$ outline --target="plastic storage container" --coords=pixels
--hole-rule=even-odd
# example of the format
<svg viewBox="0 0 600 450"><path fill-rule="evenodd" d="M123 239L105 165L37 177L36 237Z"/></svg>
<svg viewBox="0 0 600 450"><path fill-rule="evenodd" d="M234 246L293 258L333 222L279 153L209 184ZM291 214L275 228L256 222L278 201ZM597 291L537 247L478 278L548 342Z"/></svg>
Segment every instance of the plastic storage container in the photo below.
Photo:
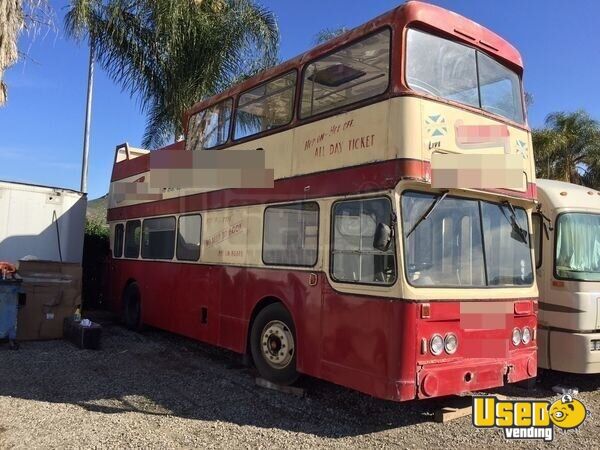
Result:
<svg viewBox="0 0 600 450"><path fill-rule="evenodd" d="M4 339L8 338L9 343L12 348L17 348L16 340L17 324L18 297L21 285L21 280L12 278L6 279L2 279L0 276L0 339Z"/></svg>

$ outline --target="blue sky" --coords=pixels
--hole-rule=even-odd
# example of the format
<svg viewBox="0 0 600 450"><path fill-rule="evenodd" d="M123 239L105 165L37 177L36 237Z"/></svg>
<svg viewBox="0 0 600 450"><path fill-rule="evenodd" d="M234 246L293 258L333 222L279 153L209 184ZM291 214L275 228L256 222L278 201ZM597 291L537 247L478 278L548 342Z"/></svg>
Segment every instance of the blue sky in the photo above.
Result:
<svg viewBox="0 0 600 450"><path fill-rule="evenodd" d="M62 25L66 0L50 0L56 11L58 30L37 37L23 36L20 43L29 56L7 72L5 78L10 90L8 104L0 110L0 179L61 186L75 189L79 187L87 69L87 49L64 39ZM523 56L526 68L525 89L534 95L535 102L529 112L529 122L534 127L542 125L545 116L551 111L585 109L600 120L600 1L592 0L485 0L433 0L431 1L468 17L500 34L518 48ZM140 145L145 121L135 101L97 70L94 97L89 178L89 197L95 198L107 192L115 145L126 141L135 146ZM401 1L383 0L354 1L346 0L263 0L262 4L270 8L278 17L281 34L281 58L287 59L312 47L315 34L322 29L343 26L354 27L398 5Z"/></svg>

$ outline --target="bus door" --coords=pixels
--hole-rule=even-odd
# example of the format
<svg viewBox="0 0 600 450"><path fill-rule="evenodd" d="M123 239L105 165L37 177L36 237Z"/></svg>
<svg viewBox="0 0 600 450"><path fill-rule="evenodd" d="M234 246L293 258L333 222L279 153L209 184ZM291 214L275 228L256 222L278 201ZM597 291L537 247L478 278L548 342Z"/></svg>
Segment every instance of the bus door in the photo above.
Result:
<svg viewBox="0 0 600 450"><path fill-rule="evenodd" d="M374 382L376 378L385 379L392 363L389 359L389 350L395 343L388 342L390 327L394 316L393 305L382 293L396 282L395 248L390 230L392 226L392 211L390 198L382 196L362 199L339 201L333 204L331 221L330 264L330 280L323 279L322 336L322 375L327 378L340 375L336 368L344 367L350 370L344 372L351 378L344 381L360 389ZM375 238L382 233L389 233L391 241L384 247L376 248Z"/></svg>

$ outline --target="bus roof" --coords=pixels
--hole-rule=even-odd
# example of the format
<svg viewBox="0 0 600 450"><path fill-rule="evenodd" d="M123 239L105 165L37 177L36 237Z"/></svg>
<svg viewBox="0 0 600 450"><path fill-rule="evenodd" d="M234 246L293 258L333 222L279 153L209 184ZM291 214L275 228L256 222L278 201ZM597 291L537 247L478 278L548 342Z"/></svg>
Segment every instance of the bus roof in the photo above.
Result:
<svg viewBox="0 0 600 450"><path fill-rule="evenodd" d="M544 205L543 198L541 199L542 203L542 207L547 206L550 208L562 208L566 207L579 208L600 209L600 192L591 188L561 181L541 179L536 180L538 194L548 199L549 205Z"/></svg>
<svg viewBox="0 0 600 450"><path fill-rule="evenodd" d="M187 111L184 116L184 127L187 127L188 118L195 113L226 98L230 97L254 87L262 82L300 67L307 62L316 59L345 44L384 26L392 26L400 30L411 25L421 29L432 31L468 45L477 47L499 60L520 74L522 73L523 65L521 56L517 49L497 34L465 17L440 7L418 1L410 1L365 23L283 63L265 71L216 95L198 102ZM410 90L407 86L399 85L393 86L394 90L401 92Z"/></svg>

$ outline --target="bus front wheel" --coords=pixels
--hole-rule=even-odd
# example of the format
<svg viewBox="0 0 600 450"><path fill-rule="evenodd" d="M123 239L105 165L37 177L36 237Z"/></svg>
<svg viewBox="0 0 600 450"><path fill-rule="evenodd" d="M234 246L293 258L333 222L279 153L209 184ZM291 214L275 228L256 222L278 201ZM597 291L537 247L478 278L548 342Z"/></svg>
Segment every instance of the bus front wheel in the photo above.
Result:
<svg viewBox="0 0 600 450"><path fill-rule="evenodd" d="M280 303L274 303L261 310L256 317L251 327L251 352L254 363L261 376L267 380L282 385L290 385L298 379L299 375L296 369L296 339L294 323L288 310Z"/></svg>
<svg viewBox="0 0 600 450"><path fill-rule="evenodd" d="M125 325L129 330L140 331L142 327L141 312L141 295L137 283L133 282L126 287L123 298L123 317Z"/></svg>

